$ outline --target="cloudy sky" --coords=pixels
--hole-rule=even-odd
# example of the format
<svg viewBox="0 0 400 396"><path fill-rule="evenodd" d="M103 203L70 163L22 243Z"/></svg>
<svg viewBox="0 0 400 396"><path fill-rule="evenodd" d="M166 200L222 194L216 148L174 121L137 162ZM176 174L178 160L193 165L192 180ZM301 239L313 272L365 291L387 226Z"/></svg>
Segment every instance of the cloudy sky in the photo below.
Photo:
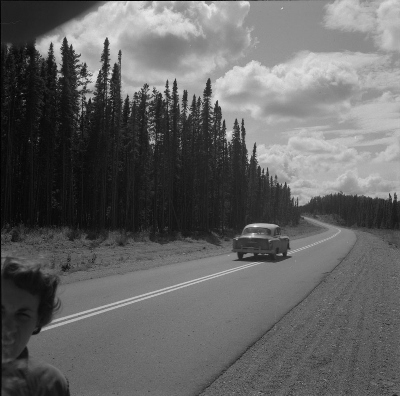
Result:
<svg viewBox="0 0 400 396"><path fill-rule="evenodd" d="M190 97L202 95L207 79L211 78L214 102L218 100L228 127L232 128L235 118L245 121L249 154L256 142L259 164L291 187L292 193L304 205L313 196L339 192L387 198L389 193L400 192L400 2L396 0L338 0L334 1L172 2L104 2L85 15L65 23L37 40L38 50L45 56L52 41L58 54L62 39L66 37L96 77L105 38L109 38L112 62L117 62L118 50L122 51L123 92L130 97L146 83L162 90L167 79L171 82L176 78L180 92L187 88Z"/></svg>

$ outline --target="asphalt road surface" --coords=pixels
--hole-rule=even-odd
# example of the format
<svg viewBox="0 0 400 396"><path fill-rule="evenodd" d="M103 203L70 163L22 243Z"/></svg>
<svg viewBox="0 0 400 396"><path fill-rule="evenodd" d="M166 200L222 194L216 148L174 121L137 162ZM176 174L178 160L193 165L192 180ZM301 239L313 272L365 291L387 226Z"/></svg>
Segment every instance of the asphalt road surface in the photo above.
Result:
<svg viewBox="0 0 400 396"><path fill-rule="evenodd" d="M285 259L280 254L275 262L268 258L247 256L240 262L234 253L109 277L78 282L62 286L61 293L63 308L57 318L38 335L30 339L30 354L55 365L68 377L72 395L130 395L197 395L235 361L250 346L262 336L286 313L304 299L347 254L356 241L353 231L325 225L329 230L313 236L291 241L291 249Z"/></svg>

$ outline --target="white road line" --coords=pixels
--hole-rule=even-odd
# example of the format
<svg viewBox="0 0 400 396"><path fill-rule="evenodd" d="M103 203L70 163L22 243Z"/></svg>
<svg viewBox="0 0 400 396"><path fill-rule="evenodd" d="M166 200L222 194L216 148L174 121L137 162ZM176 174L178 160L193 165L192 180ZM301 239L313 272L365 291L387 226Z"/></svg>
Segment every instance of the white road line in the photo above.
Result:
<svg viewBox="0 0 400 396"><path fill-rule="evenodd" d="M212 279L245 269L262 264L264 262L254 262L228 270L213 274L175 285L162 289L157 290L153 292L147 293L127 299L88 310L54 320L52 324L42 329L44 331L87 318L93 316L128 305L132 304L164 294L174 291L196 284Z"/></svg>
<svg viewBox="0 0 400 396"><path fill-rule="evenodd" d="M261 262L254 262L206 276L178 284L151 292L115 302L77 313L56 319L50 325L43 328L42 332L87 318L97 315L119 308L142 301L168 293L200 283L236 272L242 270L266 263L263 261ZM324 239L303 247L294 250L290 250L290 254L298 252L314 246L327 241L337 236L342 231L338 228L338 232L330 237Z"/></svg>
<svg viewBox="0 0 400 396"><path fill-rule="evenodd" d="M325 242L337 236L341 231L342 230L338 229L337 228L338 232L331 236L322 240L318 241L314 243L297 249L291 250L290 249L290 254L292 254L306 249L317 245L321 243Z"/></svg>

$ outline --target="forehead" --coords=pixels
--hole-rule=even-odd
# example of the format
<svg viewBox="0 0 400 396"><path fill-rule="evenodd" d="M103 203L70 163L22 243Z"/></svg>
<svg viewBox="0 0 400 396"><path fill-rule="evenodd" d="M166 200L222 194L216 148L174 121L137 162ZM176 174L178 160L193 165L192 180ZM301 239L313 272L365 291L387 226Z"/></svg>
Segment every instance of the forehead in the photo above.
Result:
<svg viewBox="0 0 400 396"><path fill-rule="evenodd" d="M16 286L12 280L6 279L1 279L1 300L2 306L10 310L30 309L35 312L39 311L38 310L40 300L38 295L34 295L27 291Z"/></svg>

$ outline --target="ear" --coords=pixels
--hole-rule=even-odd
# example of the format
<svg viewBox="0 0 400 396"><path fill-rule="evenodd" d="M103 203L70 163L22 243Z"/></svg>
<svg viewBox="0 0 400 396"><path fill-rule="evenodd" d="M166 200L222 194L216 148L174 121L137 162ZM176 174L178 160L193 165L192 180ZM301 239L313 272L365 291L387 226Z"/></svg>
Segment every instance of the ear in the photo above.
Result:
<svg viewBox="0 0 400 396"><path fill-rule="evenodd" d="M39 334L41 330L41 327L37 326L39 327L36 327L32 334L33 335Z"/></svg>

